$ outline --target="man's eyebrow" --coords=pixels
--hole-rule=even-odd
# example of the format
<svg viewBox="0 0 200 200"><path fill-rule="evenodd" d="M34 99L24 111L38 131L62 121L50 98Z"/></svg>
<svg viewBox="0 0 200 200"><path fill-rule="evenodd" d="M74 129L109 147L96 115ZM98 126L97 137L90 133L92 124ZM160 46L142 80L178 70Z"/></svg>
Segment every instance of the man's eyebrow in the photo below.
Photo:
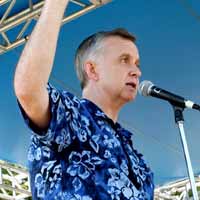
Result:
<svg viewBox="0 0 200 200"><path fill-rule="evenodd" d="M120 58L122 57L129 56L127 57L132 57L131 54L127 53L123 53L119 56Z"/></svg>
<svg viewBox="0 0 200 200"><path fill-rule="evenodd" d="M122 55L121 53L119 57L121 57L119 58L126 56L131 58L135 57L133 56L129 53L122 53ZM140 62L140 59L138 58L137 57L136 62Z"/></svg>

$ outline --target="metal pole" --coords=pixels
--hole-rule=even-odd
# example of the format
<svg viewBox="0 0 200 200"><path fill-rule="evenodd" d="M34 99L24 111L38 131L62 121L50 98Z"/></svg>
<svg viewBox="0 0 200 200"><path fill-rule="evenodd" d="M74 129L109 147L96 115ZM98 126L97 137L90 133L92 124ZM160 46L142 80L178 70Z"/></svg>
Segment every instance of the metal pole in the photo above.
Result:
<svg viewBox="0 0 200 200"><path fill-rule="evenodd" d="M189 153L188 148L187 142L186 140L184 128L183 123L183 121L178 121L177 124L178 125L181 137L182 144L184 152L186 162L187 166L187 168L189 176L191 187L193 195L193 199L195 200L199 200L196 186L195 182L194 175L192 167Z"/></svg>

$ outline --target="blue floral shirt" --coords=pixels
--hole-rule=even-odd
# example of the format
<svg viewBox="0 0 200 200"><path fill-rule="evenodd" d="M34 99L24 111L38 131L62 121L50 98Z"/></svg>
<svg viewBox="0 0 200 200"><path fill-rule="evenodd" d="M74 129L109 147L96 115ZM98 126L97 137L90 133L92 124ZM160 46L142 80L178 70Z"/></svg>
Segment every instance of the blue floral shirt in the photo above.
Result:
<svg viewBox="0 0 200 200"><path fill-rule="evenodd" d="M115 123L109 118L105 114L102 110L89 100L85 99L80 99L66 91L58 90L49 84L48 89L50 99L51 111L51 121L47 130L38 130L26 115L20 106L25 121L33 133L31 137L31 144L28 153L28 157L31 180L31 186L33 199L58 200L153 200L153 192L154 188L153 179L153 175L150 169L145 163L141 154L136 151L133 147L131 138L132 134L128 131L121 127L119 123Z"/></svg>

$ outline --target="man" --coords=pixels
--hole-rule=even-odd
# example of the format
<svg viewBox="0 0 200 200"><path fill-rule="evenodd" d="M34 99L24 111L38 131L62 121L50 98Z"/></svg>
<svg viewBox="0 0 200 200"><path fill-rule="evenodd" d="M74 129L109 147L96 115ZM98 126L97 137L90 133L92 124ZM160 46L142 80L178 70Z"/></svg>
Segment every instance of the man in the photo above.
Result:
<svg viewBox="0 0 200 200"><path fill-rule="evenodd" d="M33 132L31 145L28 154L28 159L30 164L31 184L33 199L98 200L132 200L153 199L153 191L154 187L152 173L145 163L141 156L132 146L131 133L124 129L117 123L118 113L122 106L135 98L141 74L139 66L139 56L135 41L135 37L123 29L96 33L82 42L77 51L75 61L78 76L83 90L81 99L66 91L58 90L48 83L54 59L57 39L60 26L64 11L69 0L46 0L41 16L21 56L16 70L14 84L16 94L21 110L26 122ZM44 30L47 34L43 35Z"/></svg>

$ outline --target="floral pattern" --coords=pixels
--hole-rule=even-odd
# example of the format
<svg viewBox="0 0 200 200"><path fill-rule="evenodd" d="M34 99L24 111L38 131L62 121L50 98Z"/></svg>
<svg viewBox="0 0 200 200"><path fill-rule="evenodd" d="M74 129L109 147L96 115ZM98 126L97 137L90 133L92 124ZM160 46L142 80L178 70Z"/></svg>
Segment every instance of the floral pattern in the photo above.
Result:
<svg viewBox="0 0 200 200"><path fill-rule="evenodd" d="M116 200L153 200L153 193L154 187L153 178L153 174L145 162L141 154L136 151L132 146L131 139L132 133L126 130L106 116L105 113L92 102L86 99L79 99L72 94L66 91L58 90L49 84L47 88L50 96L51 116L51 121L47 130L40 130L33 124L20 106L21 111L25 121L32 132L31 143L28 153L28 158L30 170L32 195L33 199L37 200L41 199L50 200Z"/></svg>

